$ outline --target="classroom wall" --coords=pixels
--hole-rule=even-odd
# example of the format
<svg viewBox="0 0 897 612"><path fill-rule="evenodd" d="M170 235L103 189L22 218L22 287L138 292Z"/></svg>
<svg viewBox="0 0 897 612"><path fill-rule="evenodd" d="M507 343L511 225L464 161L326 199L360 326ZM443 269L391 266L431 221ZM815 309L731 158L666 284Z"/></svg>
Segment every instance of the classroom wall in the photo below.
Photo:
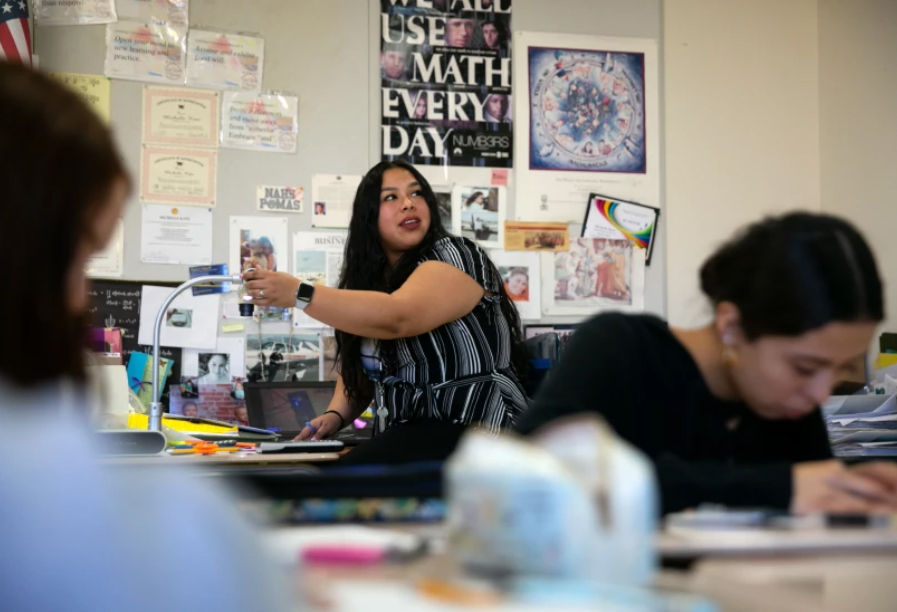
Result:
<svg viewBox="0 0 897 612"><path fill-rule="evenodd" d="M190 26L259 33L266 39L263 89L287 90L299 96L299 149L296 155L275 155L219 148L218 199L213 222L213 262L227 261L229 215L257 215L254 206L256 184L296 184L305 186L307 205L311 198L311 175L317 173L362 174L380 159L380 93L378 75L380 0L255 0L246 3L229 0L190 0ZM661 0L513 0L513 30L661 39ZM73 27L36 27L34 44L43 70L102 74L105 54L105 26L81 26ZM136 178L139 174L142 83L112 80L112 121L128 167ZM186 266L156 265L140 263L140 207L134 194L125 216L124 278L147 280L182 280L188 277ZM666 216L662 216L651 266L647 269L646 310L664 315L666 302ZM289 232L310 229L310 213L289 216ZM465 180L465 173L452 169L441 183ZM564 322L580 319L554 317L545 321ZM513 191L508 215L513 218Z"/></svg>
<svg viewBox="0 0 897 612"><path fill-rule="evenodd" d="M286 91L299 95L298 152L294 155L269 154L220 148L218 159L217 204L213 217L213 263L228 262L229 216L264 214L255 210L256 185L303 185L306 190L306 201L311 199L311 174L363 174L369 166L368 82L372 75L367 63L369 45L367 4L362 0L254 0L248 3L231 0L194 0L190 2L190 27L257 33L266 39L263 89ZM105 55L105 26L36 27L35 46L42 70L102 74ZM139 178L143 83L112 79L112 124L129 171ZM141 209L135 193L128 205L125 217L124 278L147 280L187 280L187 266L145 264L140 262ZM310 213L288 215L290 232L310 229Z"/></svg>
<svg viewBox="0 0 897 612"><path fill-rule="evenodd" d="M820 195L819 56L816 0L665 0L663 7L663 60L666 180L667 274L668 316L673 325L693 326L708 320L711 312L699 292L697 272L703 260L737 228L766 214L797 208L819 210ZM843 0L843 6L855 4L850 0ZM894 0L879 0L880 5Z"/></svg>
<svg viewBox="0 0 897 612"><path fill-rule="evenodd" d="M897 116L897 2L893 0L819 0L820 126L820 147L822 210L851 218L872 242L886 287L887 320L884 328L892 331L897 323Z"/></svg>

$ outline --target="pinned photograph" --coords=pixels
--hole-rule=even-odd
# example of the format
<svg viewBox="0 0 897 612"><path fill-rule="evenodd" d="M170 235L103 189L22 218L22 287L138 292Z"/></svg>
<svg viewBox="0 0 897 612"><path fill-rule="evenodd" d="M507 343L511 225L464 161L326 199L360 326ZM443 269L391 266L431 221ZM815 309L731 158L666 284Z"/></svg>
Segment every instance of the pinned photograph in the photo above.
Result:
<svg viewBox="0 0 897 612"><path fill-rule="evenodd" d="M230 359L229 355L221 353L199 353L199 377L198 382L200 385L223 384L229 384L231 380L230 367L229 363Z"/></svg>
<svg viewBox="0 0 897 612"><path fill-rule="evenodd" d="M541 286L540 257L538 253L514 251L492 250L490 256L497 267L499 271L505 290L517 309L522 319L527 320L538 320L541 316Z"/></svg>
<svg viewBox="0 0 897 612"><path fill-rule="evenodd" d="M506 191L504 187L490 186L484 187L456 185L452 193L452 210L453 234L476 241L482 248L502 248L504 239L504 230L503 226L506 215Z"/></svg>
<svg viewBox="0 0 897 612"><path fill-rule="evenodd" d="M569 251L543 254L543 274L546 279L543 288L544 314L590 314L604 309L617 310L642 310L644 306L644 281L645 251L634 249L630 240L615 240L580 238L571 241Z"/></svg>
<svg viewBox="0 0 897 612"><path fill-rule="evenodd" d="M449 185L431 185L437 201L437 206L441 222L445 230L450 233L454 234L452 208L452 187Z"/></svg>
<svg viewBox="0 0 897 612"><path fill-rule="evenodd" d="M231 216L229 268L234 271L244 272L250 268L271 271L289 271L288 244L287 219L283 217L257 217Z"/></svg>
<svg viewBox="0 0 897 612"><path fill-rule="evenodd" d="M193 310L185 309L172 308L167 311L165 322L166 326L171 327L185 328L188 329L192 328L193 314Z"/></svg>
<svg viewBox="0 0 897 612"><path fill-rule="evenodd" d="M321 342L319 333L274 334L248 335L246 342L246 379L251 382L268 381L319 381Z"/></svg>
<svg viewBox="0 0 897 612"><path fill-rule="evenodd" d="M181 397L185 398L194 399L199 398L199 391L197 377L190 377L182 376L181 381L179 386Z"/></svg>
<svg viewBox="0 0 897 612"><path fill-rule="evenodd" d="M219 337L213 350L199 350L185 349L183 353L183 361L182 376L194 379L194 384L204 388L210 385L229 385L244 376L244 354L245 340L241 337ZM183 396L183 387L181 391Z"/></svg>

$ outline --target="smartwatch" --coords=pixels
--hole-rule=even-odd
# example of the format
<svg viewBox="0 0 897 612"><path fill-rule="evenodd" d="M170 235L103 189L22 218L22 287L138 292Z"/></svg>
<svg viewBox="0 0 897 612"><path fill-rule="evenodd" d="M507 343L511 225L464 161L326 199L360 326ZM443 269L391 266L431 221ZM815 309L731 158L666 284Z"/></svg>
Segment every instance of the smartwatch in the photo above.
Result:
<svg viewBox="0 0 897 612"><path fill-rule="evenodd" d="M315 287L313 284L302 281L297 291L296 295L295 306L297 309L304 310L312 299L314 293Z"/></svg>

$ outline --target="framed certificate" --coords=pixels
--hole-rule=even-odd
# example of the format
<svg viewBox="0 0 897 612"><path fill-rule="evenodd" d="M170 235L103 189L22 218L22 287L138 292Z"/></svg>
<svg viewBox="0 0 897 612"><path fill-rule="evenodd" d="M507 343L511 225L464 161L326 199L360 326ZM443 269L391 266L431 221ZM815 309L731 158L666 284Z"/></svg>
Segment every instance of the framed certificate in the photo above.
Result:
<svg viewBox="0 0 897 612"><path fill-rule="evenodd" d="M216 182L217 150L167 148L144 145L141 162L140 199L141 203L166 203L213 207L216 199Z"/></svg>

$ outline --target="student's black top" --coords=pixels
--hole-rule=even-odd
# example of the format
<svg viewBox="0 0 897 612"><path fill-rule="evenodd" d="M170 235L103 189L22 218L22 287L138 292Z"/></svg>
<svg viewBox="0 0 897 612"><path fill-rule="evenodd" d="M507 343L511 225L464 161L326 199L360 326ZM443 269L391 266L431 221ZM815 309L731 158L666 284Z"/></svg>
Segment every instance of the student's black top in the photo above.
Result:
<svg viewBox="0 0 897 612"><path fill-rule="evenodd" d="M555 418L586 411L599 411L619 435L646 453L656 465L664 514L705 503L741 506L788 508L792 492L791 464L832 457L826 430L819 409L799 420L769 420L761 418L742 402L723 401L712 395L691 355L672 333L666 323L652 315L601 314L583 323L573 336L558 368L550 374L534 403L521 417L515 428L526 435Z"/></svg>

